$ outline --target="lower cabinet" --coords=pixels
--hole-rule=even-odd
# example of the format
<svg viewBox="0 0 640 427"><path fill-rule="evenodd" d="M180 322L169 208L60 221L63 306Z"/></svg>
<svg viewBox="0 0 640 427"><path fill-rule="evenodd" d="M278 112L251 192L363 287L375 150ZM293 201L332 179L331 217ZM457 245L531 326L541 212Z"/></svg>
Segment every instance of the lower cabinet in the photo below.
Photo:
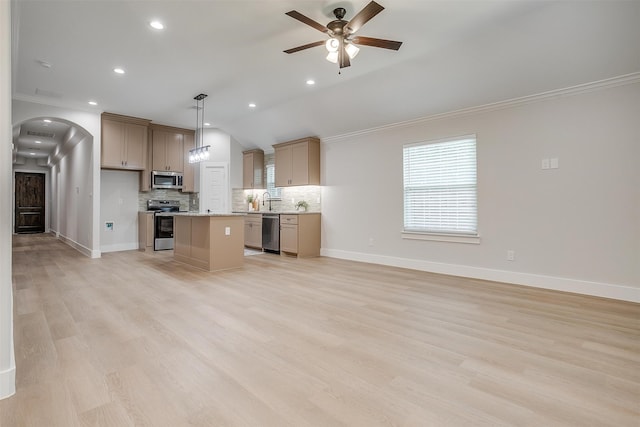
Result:
<svg viewBox="0 0 640 427"><path fill-rule="evenodd" d="M262 214L247 214L244 219L245 234L245 246L255 248L262 249Z"/></svg>
<svg viewBox="0 0 640 427"><path fill-rule="evenodd" d="M307 214L284 214L280 215L280 254L300 257L315 257L320 256L321 236L321 213L309 213Z"/></svg>
<svg viewBox="0 0 640 427"><path fill-rule="evenodd" d="M138 249L141 251L154 251L154 216L152 212L138 212Z"/></svg>

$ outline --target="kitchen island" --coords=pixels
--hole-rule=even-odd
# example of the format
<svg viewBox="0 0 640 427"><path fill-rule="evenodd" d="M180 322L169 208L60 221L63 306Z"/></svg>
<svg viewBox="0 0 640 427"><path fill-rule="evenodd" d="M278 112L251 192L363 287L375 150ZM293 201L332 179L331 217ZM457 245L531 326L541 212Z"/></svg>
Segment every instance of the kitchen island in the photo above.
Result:
<svg viewBox="0 0 640 427"><path fill-rule="evenodd" d="M216 271L242 267L244 258L244 215L235 213L223 214L180 212L173 213L174 221L174 259L207 271Z"/></svg>

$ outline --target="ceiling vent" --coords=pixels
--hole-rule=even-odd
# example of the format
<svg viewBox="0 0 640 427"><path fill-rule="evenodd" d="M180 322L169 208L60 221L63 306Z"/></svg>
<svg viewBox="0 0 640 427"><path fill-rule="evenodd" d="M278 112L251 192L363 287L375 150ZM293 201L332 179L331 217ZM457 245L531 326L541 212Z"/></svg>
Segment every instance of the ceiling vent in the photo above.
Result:
<svg viewBox="0 0 640 427"><path fill-rule="evenodd" d="M44 138L53 138L55 137L55 133L44 132L36 131L30 131L31 130L27 131L27 133L28 136L32 136Z"/></svg>

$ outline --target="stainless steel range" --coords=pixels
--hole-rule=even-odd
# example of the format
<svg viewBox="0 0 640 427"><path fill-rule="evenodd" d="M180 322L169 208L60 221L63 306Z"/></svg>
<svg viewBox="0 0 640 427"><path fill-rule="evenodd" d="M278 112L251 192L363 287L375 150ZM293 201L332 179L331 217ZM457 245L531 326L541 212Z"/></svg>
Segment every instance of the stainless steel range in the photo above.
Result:
<svg viewBox="0 0 640 427"><path fill-rule="evenodd" d="M178 212L180 209L180 202L177 200L148 200L147 205L147 209L154 212L154 250L170 250L174 248L173 229L174 225L173 216L168 213L173 212Z"/></svg>

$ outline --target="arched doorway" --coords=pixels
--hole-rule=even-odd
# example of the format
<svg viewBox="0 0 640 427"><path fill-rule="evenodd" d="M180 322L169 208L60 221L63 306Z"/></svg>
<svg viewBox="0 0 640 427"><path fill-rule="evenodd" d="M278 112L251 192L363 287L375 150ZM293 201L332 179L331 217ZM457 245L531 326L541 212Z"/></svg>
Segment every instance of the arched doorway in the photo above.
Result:
<svg viewBox="0 0 640 427"><path fill-rule="evenodd" d="M42 230L51 232L88 256L93 256L93 195L94 191L93 156L93 136L83 127L72 121L54 116L38 116L24 120L13 127L13 153L14 193L14 232L32 232ZM38 174L44 181L44 227L40 228L34 223L39 214L37 209L31 209L23 218L20 206L21 177L30 178L32 182L37 179ZM27 185L27 191L33 192L34 188ZM27 199L38 199L32 195Z"/></svg>

